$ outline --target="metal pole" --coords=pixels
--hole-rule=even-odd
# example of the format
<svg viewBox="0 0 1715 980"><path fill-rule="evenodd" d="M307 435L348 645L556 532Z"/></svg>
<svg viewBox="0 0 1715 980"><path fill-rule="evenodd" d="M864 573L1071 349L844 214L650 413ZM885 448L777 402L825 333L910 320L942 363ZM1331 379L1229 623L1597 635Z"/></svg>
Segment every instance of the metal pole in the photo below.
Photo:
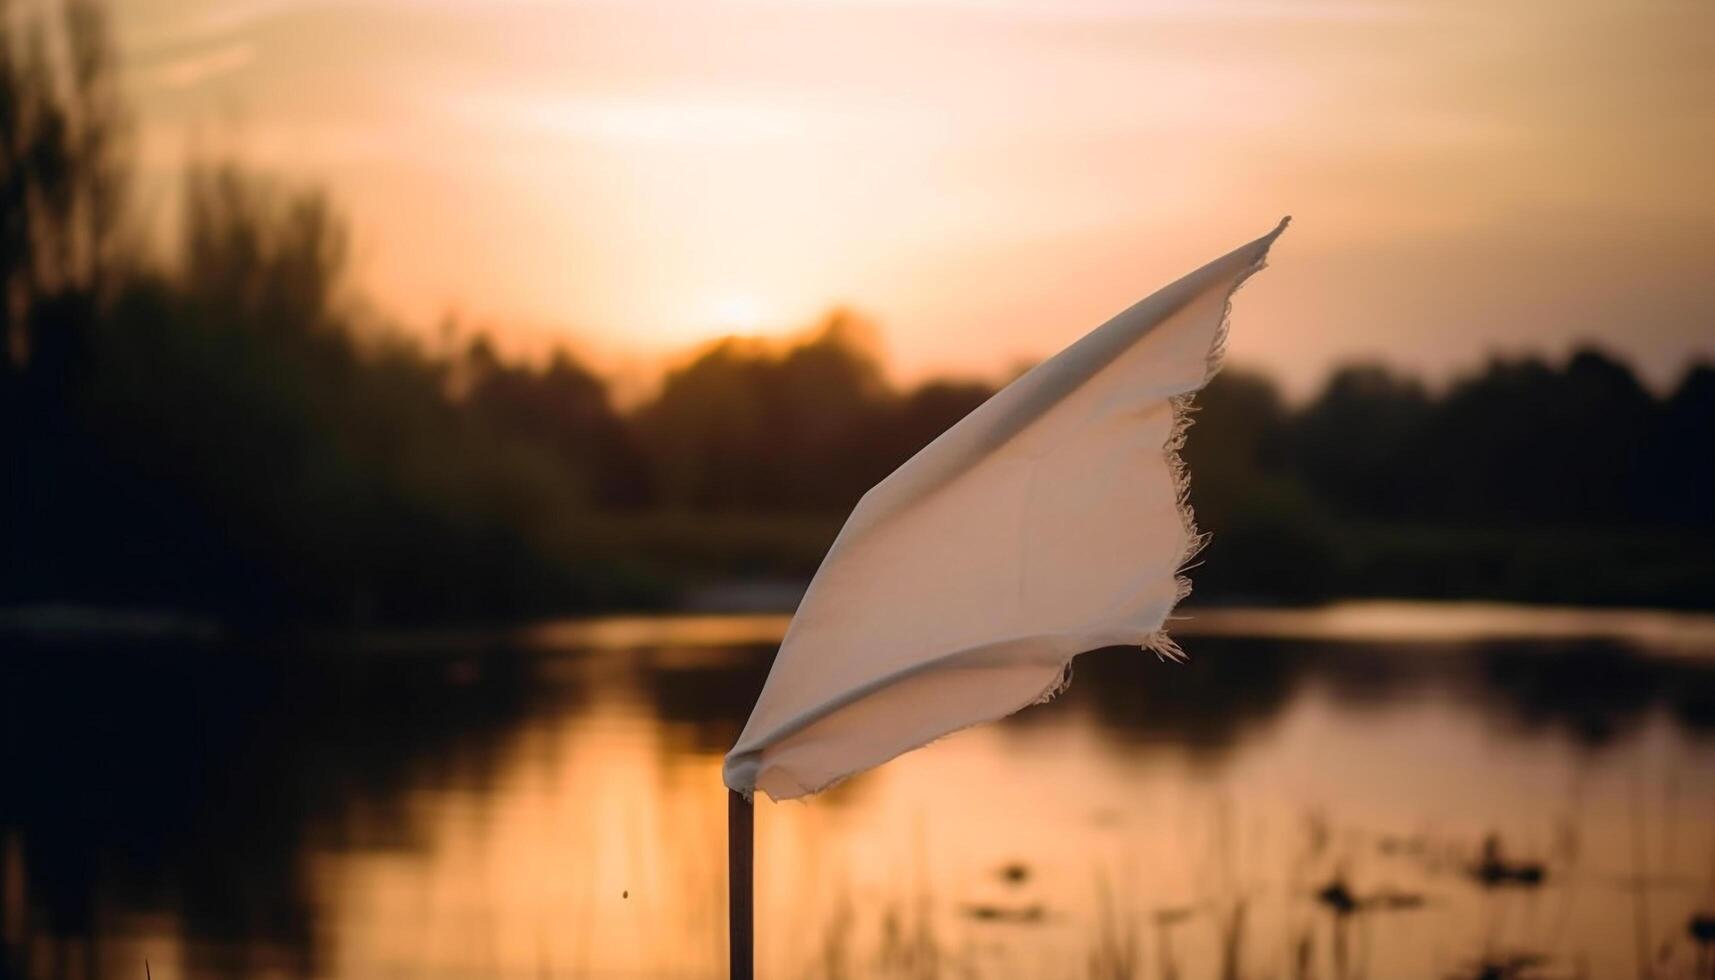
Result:
<svg viewBox="0 0 1715 980"><path fill-rule="evenodd" d="M728 790L729 947L731 980L753 980L754 911L753 866L754 811L752 802L736 791Z"/></svg>

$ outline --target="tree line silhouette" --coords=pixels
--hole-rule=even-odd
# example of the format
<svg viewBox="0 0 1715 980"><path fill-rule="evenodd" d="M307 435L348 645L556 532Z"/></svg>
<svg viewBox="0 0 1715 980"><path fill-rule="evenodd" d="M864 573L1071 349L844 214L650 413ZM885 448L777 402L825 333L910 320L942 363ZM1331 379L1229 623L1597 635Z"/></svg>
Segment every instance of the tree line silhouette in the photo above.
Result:
<svg viewBox="0 0 1715 980"><path fill-rule="evenodd" d="M327 197L221 164L196 164L184 177L182 230L172 254L160 257L123 218L131 165L100 5L88 0L26 11L0 0L0 306L4 543L0 606L68 602L187 609L246 624L468 621L669 603L688 586L739 575L806 576L861 493L993 392L985 382L944 379L904 388L890 383L864 321L842 311L790 342L720 339L666 375L657 394L627 411L616 407L607 382L567 350L538 363L506 359L485 336L437 354L350 302L345 223ZM1217 534L1197 577L1199 598L1305 599L1344 594L1456 596L1708 606L1715 602L1715 367L1694 364L1665 398L1646 390L1626 365L1592 348L1564 360L1498 359L1438 390L1384 365L1343 367L1307 405L1289 405L1265 375L1231 368L1208 386L1187 450L1200 522Z"/></svg>

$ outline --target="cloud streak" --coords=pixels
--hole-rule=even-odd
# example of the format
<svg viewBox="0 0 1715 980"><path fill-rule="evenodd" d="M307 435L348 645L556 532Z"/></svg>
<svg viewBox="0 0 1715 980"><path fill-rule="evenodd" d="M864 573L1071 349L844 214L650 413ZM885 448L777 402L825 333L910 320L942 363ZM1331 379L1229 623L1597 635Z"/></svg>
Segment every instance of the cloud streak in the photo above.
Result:
<svg viewBox="0 0 1715 980"><path fill-rule="evenodd" d="M158 83L169 90L183 91L242 69L256 61L256 49L254 44L242 41L224 45L165 63L154 69L152 75Z"/></svg>

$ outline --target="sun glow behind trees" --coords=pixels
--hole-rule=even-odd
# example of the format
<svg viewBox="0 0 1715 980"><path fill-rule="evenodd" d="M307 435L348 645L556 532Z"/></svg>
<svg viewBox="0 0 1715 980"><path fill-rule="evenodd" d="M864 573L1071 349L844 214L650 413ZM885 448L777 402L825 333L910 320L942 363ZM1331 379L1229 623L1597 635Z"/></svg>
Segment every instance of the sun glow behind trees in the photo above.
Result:
<svg viewBox="0 0 1715 980"><path fill-rule="evenodd" d="M1256 286L1257 329L1236 341L1236 356L1276 367L1291 394L1307 394L1333 363L1382 351L1439 379L1475 365L1492 345L1562 352L1586 337L1612 345L1664 390L1692 350L1706 351L1715 302L1706 274L1715 246L1715 195L1703 174L1715 150L1709 95L1715 88L1715 6L1689 2L1406 0L1275 2L648 0L637 2L258 3L253 0L129 0L115 8L145 163L161 213L188 143L228 142L251 164L323 183L353 210L359 280L410 323L432 324L453 306L484 322L554 332L624 360L656 359L734 327L716 306L735 290L755 299L764 329L806 322L833 303L854 303L879 318L899 377L1001 372L1057 348L1052 324L1100 322L1134 293L1288 209L1301 216L1290 273Z"/></svg>

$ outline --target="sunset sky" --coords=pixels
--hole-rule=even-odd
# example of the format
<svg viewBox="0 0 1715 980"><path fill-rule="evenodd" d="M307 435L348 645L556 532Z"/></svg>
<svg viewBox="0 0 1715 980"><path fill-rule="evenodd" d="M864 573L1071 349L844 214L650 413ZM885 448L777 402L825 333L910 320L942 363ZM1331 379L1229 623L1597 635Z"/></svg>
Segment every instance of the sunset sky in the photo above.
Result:
<svg viewBox="0 0 1715 980"><path fill-rule="evenodd" d="M779 332L802 326L836 303L871 316L900 379L944 372L993 375L1053 351L1158 285L1295 215L1270 269L1241 296L1233 358L1271 371L1303 395L1339 360L1380 357L1442 377L1497 350L1561 352L1586 337L1633 358L1652 382L1670 383L1690 355L1715 353L1715 5L1711 0L272 0L119 0L115 24L144 165L143 215L159 227L169 222L175 176L192 153L231 153L255 167L327 186L353 220L358 281L382 308L427 332L448 311L497 328L522 350L561 336L606 366L643 366L721 332Z"/></svg>

